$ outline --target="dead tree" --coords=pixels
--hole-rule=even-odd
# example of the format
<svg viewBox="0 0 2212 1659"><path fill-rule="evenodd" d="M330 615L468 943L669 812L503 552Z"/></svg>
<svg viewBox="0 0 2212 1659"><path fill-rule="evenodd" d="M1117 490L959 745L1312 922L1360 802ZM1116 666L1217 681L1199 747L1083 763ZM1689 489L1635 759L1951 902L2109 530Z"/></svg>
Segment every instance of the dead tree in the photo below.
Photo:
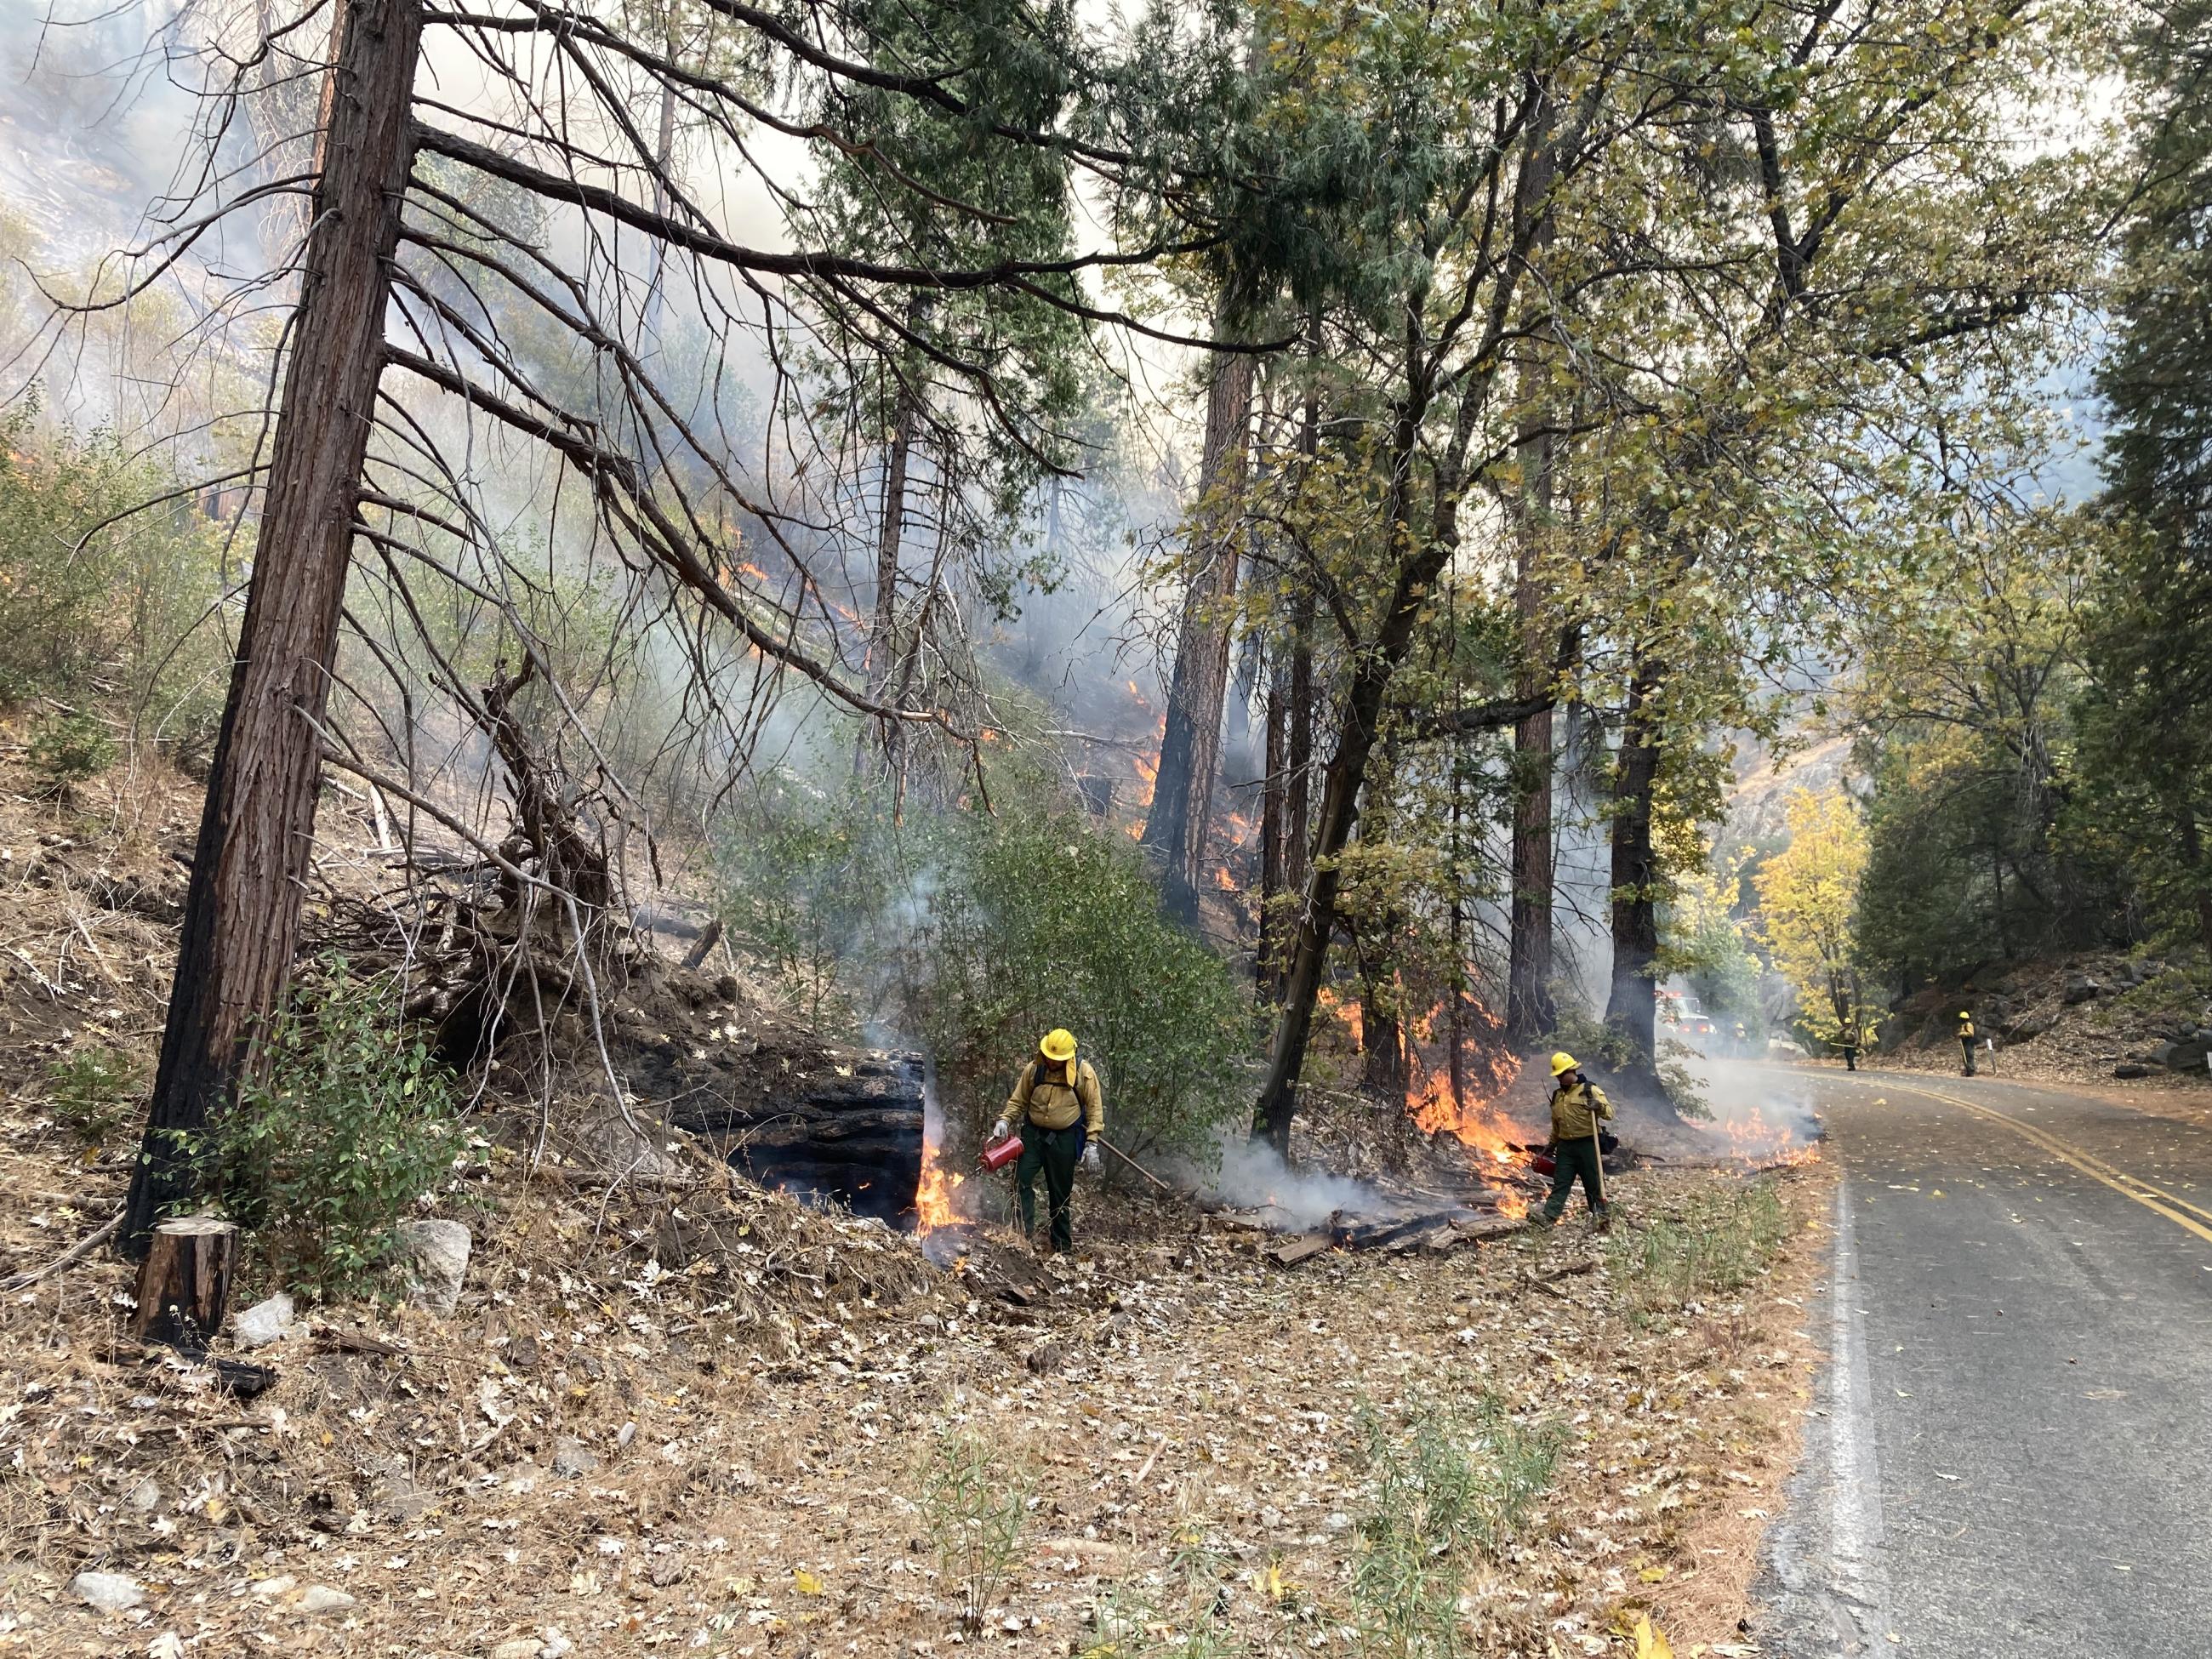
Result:
<svg viewBox="0 0 2212 1659"><path fill-rule="evenodd" d="M276 1006L289 978L298 934L299 896L312 850L324 715L327 708L362 470L375 411L390 278L411 151L410 100L423 24L419 0L344 0L335 29L312 219L284 389L285 406L313 415L280 424L270 458L258 556L187 887L179 959L142 1155L134 1172L123 1235L141 1251L156 1219L195 1191L185 1141L229 1096L257 1023Z"/></svg>

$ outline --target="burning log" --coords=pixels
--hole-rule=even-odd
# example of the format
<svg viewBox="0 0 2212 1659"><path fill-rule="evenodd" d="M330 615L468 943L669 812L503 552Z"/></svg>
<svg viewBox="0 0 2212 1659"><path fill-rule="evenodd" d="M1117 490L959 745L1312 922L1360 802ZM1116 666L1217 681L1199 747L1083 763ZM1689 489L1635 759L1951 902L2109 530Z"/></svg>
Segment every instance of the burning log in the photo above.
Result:
<svg viewBox="0 0 2212 1659"><path fill-rule="evenodd" d="M792 1092L749 1102L733 1099L678 1107L673 1115L678 1127L704 1134L726 1148L726 1156L757 1182L811 1201L836 1200L860 1214L897 1224L913 1211L924 1167L922 1056L911 1053L861 1053L796 1083Z"/></svg>

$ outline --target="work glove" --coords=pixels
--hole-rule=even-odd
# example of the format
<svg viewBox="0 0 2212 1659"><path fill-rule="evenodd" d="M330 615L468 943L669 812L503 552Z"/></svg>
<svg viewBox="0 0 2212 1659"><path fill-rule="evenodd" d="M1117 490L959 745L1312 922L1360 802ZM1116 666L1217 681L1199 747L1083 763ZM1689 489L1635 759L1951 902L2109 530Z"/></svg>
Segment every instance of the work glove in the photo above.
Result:
<svg viewBox="0 0 2212 1659"><path fill-rule="evenodd" d="M1082 1157L1082 1161L1085 1168L1096 1170L1100 1165L1101 1161L1099 1147L1097 1142L1091 1141L1085 1146Z"/></svg>
<svg viewBox="0 0 2212 1659"><path fill-rule="evenodd" d="M989 1137L990 1141L994 1143L1000 1142L1006 1139L1011 1133L1011 1127L1007 1120L1002 1116L994 1125Z"/></svg>

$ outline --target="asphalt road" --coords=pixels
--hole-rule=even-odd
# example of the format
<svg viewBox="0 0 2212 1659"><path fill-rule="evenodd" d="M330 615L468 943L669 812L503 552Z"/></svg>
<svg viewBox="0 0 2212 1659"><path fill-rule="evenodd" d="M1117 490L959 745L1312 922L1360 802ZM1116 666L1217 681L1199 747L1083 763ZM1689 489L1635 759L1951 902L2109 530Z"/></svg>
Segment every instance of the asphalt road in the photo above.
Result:
<svg viewBox="0 0 2212 1659"><path fill-rule="evenodd" d="M1716 1103L1799 1101L1820 1112L1840 1171L1833 1271L1807 1317L1834 1346L1787 1512L1769 1535L1763 1615L1755 1624L1762 1651L1794 1658L1861 1653L2089 1659L2212 1654L2212 1120L2181 1121L2084 1092L1997 1080L1720 1063L1712 1067Z"/></svg>

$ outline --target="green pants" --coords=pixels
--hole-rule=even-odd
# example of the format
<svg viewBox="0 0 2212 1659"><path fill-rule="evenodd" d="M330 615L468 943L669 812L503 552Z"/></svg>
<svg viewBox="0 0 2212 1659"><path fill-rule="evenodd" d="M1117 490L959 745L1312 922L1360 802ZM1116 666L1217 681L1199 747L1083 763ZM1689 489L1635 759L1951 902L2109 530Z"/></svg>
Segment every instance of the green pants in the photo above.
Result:
<svg viewBox="0 0 2212 1659"><path fill-rule="evenodd" d="M1023 1149L1017 1164L1017 1182L1020 1217L1024 1231L1033 1237L1036 1231L1035 1184L1040 1170L1043 1175L1049 1206L1051 1248L1059 1253L1073 1250L1071 1202L1076 1170L1084 1143L1084 1131L1079 1124L1060 1129L1042 1128L1031 1123L1022 1129Z"/></svg>
<svg viewBox="0 0 2212 1659"><path fill-rule="evenodd" d="M1976 1040L1970 1038L1960 1038L1964 1060L1964 1073L1968 1076L1977 1075Z"/></svg>
<svg viewBox="0 0 2212 1659"><path fill-rule="evenodd" d="M1556 1223L1563 1214L1578 1176L1594 1212L1601 1217L1607 1213L1598 1146L1592 1139L1577 1139L1555 1145L1553 1149L1555 1164L1553 1185L1542 1213L1547 1223Z"/></svg>

